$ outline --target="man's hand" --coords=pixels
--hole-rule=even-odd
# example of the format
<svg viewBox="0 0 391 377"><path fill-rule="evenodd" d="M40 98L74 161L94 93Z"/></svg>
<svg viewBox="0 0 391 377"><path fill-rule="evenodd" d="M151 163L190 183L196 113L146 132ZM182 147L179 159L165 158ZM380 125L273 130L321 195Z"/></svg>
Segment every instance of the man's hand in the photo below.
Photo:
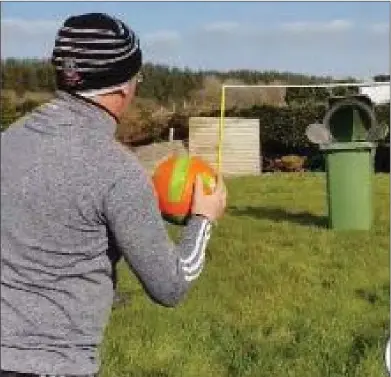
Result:
<svg viewBox="0 0 391 377"><path fill-rule="evenodd" d="M212 194L208 195L204 193L202 178L198 175L196 178L193 196L193 201L191 210L191 214L196 215L200 215L206 217L209 221L213 222L219 219L224 214L226 206L227 191L225 186L221 175L219 175L217 180L217 184L215 190Z"/></svg>

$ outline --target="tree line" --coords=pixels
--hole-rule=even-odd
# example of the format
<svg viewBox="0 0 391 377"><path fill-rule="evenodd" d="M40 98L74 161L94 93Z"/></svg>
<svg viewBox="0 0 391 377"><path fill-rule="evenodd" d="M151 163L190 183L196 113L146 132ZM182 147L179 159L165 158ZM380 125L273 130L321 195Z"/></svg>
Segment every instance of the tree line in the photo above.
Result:
<svg viewBox="0 0 391 377"><path fill-rule="evenodd" d="M167 139L169 128L175 128L177 137L186 140L188 136L188 118L192 116L220 116L221 84L289 84L294 85L345 82L355 83L355 79L351 77L341 80L336 80L331 77L309 76L287 72L244 70L233 70L225 72L211 71L197 71L147 63L142 67L143 81L139 86L137 98L131 105L117 129L116 138L127 145L139 145ZM358 87L339 87L332 90L321 88L279 88L263 88L229 89L226 94L226 116L255 116L262 119L263 130L267 133L262 135L264 153L267 155L293 153L303 154L308 148L304 136L304 126L314 119L319 119L329 96L354 94L358 92ZM48 60L30 60L9 59L1 61L2 75L1 90L1 132L17 119L53 97L56 88L54 69ZM389 124L389 104L377 108L377 115L381 121ZM384 156L379 160L389 162L389 135L387 145L382 148ZM380 75L373 77L374 81L389 81L389 75ZM389 171L389 165L381 169Z"/></svg>
<svg viewBox="0 0 391 377"><path fill-rule="evenodd" d="M336 80L331 77L311 76L288 72L245 70L233 70L225 72L211 71L198 71L187 68L182 69L156 64L147 63L142 67L143 82L139 87L139 97L149 99L162 106L178 106L183 107L200 104L209 95L210 89L205 87L208 80L211 86L215 84L218 93L222 83L231 83L252 85L257 84L282 83L295 85L302 84L311 84L341 82L357 82L352 76L342 80ZM27 92L54 92L56 88L54 70L49 60L25 59L19 59L9 58L1 61L1 90L14 90L19 96ZM328 95L324 89L310 90L303 88L288 88L285 93L288 102L298 98L315 97L322 99ZM337 94L344 94L347 89L339 88ZM378 75L379 81L386 78L386 75Z"/></svg>

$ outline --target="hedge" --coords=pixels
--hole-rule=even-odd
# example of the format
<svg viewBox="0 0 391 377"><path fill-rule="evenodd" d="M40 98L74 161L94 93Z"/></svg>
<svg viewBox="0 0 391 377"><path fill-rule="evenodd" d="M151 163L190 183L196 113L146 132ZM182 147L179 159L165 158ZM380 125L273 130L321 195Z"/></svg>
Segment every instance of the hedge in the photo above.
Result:
<svg viewBox="0 0 391 377"><path fill-rule="evenodd" d="M305 133L306 127L313 122L322 121L326 111L326 106L308 103L299 106L277 107L267 105L257 106L247 109L227 109L225 117L256 118L260 119L260 138L262 146L262 153L264 158L271 158L294 154L308 157L308 164L315 169L322 168L323 163L317 146L310 143L307 139ZM176 129L175 134L177 139L187 140L189 134L188 125L190 116L220 117L220 110L203 113L176 113L165 119L148 116L143 121L143 127L136 127L129 125L129 140L133 140L133 144L144 144L161 140L167 140L170 126ZM31 100L17 106L5 96L1 96L2 104L1 114L3 131L15 118L31 110L38 104ZM389 171L390 161L390 134L388 134L386 140L378 145L376 160L377 171ZM375 111L378 122L390 125L390 104L376 106Z"/></svg>
<svg viewBox="0 0 391 377"><path fill-rule="evenodd" d="M307 156L309 165L315 169L321 169L324 165L317 145L310 143L305 135L305 131L308 125L315 122L321 122L326 112L326 105L308 104L304 106L288 107L275 107L267 105L261 106L255 106L249 109L228 109L225 114L226 117L257 118L260 120L260 138L262 146L263 157L271 158L291 154L297 154L303 156ZM174 114L162 131L163 139L167 133L167 127L171 126L176 128L176 135L178 139L188 139L188 118L193 115ZM389 152L390 134L388 133L387 138L379 144L376 160L377 171L389 171ZM378 122L386 124L390 127L390 104L375 106L376 117ZM220 117L220 112L218 110L199 114L196 116L213 117Z"/></svg>
<svg viewBox="0 0 391 377"><path fill-rule="evenodd" d="M313 152L319 148L308 141L305 132L308 125L315 122L321 122L326 112L326 105L307 105L303 106L291 107L255 106L250 109L231 109L226 111L225 117L256 118L260 119L260 138L263 150L266 155L297 153L306 155ZM390 124L390 104L385 105L376 106L375 111L378 123ZM208 114L203 114L203 116L220 116L220 112L216 111ZM389 143L389 133L386 139L383 143Z"/></svg>

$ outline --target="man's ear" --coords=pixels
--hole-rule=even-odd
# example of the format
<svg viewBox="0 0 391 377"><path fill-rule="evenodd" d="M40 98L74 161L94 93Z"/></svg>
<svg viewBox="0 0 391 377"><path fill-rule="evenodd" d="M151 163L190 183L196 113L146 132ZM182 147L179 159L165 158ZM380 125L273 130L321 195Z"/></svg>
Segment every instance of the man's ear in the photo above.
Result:
<svg viewBox="0 0 391 377"><path fill-rule="evenodd" d="M137 81L136 79L132 79L126 86L125 93L126 91L126 99L129 103L133 101L133 100L136 95L137 85Z"/></svg>
<svg viewBox="0 0 391 377"><path fill-rule="evenodd" d="M136 78L133 78L129 83L129 85L127 85L127 89L130 90L128 91L134 93L137 87L137 82Z"/></svg>
<svg viewBox="0 0 391 377"><path fill-rule="evenodd" d="M118 94L122 97L124 98L128 96L130 91L130 89L129 85L125 85L119 89Z"/></svg>

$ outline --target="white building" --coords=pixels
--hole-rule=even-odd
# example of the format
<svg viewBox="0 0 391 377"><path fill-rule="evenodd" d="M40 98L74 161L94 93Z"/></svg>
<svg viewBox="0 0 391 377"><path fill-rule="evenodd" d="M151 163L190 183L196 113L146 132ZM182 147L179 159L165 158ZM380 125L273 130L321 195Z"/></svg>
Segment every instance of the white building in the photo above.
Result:
<svg viewBox="0 0 391 377"><path fill-rule="evenodd" d="M383 85L376 85L376 83L373 84L377 86L374 86L360 87L360 94L366 95L371 99L373 103L377 105L387 103L391 102L390 101L390 83L384 83Z"/></svg>

